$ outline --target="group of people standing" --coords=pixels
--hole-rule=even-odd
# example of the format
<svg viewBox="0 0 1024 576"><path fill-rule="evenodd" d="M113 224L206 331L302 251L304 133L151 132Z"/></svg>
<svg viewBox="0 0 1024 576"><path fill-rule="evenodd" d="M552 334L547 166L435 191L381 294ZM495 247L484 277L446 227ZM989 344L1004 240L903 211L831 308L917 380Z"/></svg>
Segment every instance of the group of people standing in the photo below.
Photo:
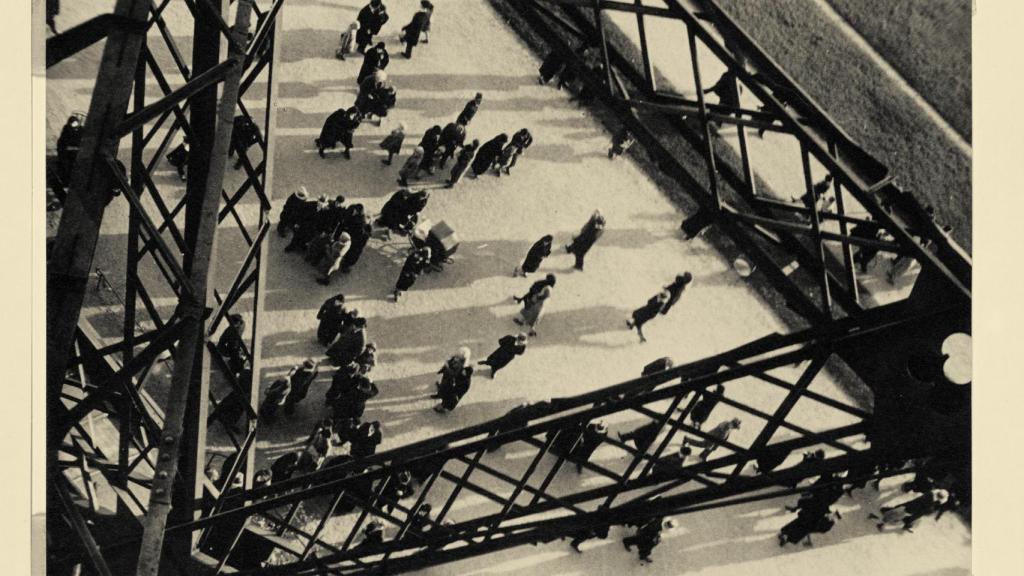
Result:
<svg viewBox="0 0 1024 576"><path fill-rule="evenodd" d="M372 231L370 219L361 203L346 205L344 197L339 195L332 201L323 196L313 199L303 186L297 191L289 196L281 212L277 229L280 236L292 235L291 241L285 248L286 252L299 251L304 253L305 260L319 271L318 282L327 286L335 272L348 273L359 260L370 238Z"/></svg>

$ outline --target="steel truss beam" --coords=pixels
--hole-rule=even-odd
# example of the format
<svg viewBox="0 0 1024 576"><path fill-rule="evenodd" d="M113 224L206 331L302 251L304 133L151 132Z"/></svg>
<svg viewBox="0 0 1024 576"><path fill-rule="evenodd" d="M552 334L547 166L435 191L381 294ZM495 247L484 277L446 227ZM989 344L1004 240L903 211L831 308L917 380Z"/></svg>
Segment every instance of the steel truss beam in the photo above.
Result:
<svg viewBox="0 0 1024 576"><path fill-rule="evenodd" d="M49 66L94 42L98 34L108 36L97 82L105 89L95 91L86 123L85 134L48 270L48 476L77 491L87 488L67 479L77 460L88 458L94 479L111 486L118 509L140 520L157 498L149 492L168 489L158 481L199 487L185 492L188 503L206 493L220 495L198 467L175 474L162 468L177 458L158 455L169 406L155 400L146 387L155 368L168 357L164 370L197 375L205 361L190 371L181 360L186 356L206 357L207 340L214 337L217 321L230 313L247 314L251 330L242 335L255 373L259 374L260 350L256 336L259 325L272 168L273 70L276 51L275 24L284 1L268 2L251 42L247 44L244 30L234 43L240 49L227 60L214 57L208 67L187 65L163 16L170 0L155 3L121 0L113 13L57 43ZM191 104L216 90L232 73L236 77L237 95L223 103L264 128L259 145L246 156L243 180L237 189L225 191L205 169L189 171L189 180L201 189L211 184L214 221L238 231L249 244L242 267L221 300L217 291L196 290L195 261L210 256L210 243L196 242L198 223L179 224L190 194L168 206L166 177L155 175L176 134L194 135L215 125L216 117L197 115ZM117 189L128 202L128 247L123 284L98 275L100 290L112 290L123 305L123 335L115 342L103 341L86 320L78 321L90 278L92 254L111 189ZM205 400L216 405L225 387L251 400L242 435L224 430L237 451L235 469L251 484L257 379L246 389L229 372L213 345L209 345L218 383ZM162 44L172 56L173 70L163 71L146 42ZM88 538L108 543L113 535L89 522L93 534L83 535L80 549L88 550ZM118 144L130 135L131 160L126 170L116 161ZM155 296L171 293L181 301L172 314L156 306ZM205 453L205 439L182 438L199 463ZM53 521L76 525L66 509L51 510ZM243 204L256 204L258 219L243 218L237 208ZM161 96L147 103L146 84L155 81ZM113 549L117 555L136 557L138 545ZM262 118L252 118L242 99L263 109ZM117 536L142 533L138 521ZM186 1L197 18L208 18L210 2L199 13ZM222 214L219 203L230 193L231 202ZM180 573L191 573L186 562L173 566ZM266 83L265 94L250 90L259 82ZM181 340L189 332L195 332L195 345ZM144 267L160 272L156 279L142 273ZM65 347L66 331L71 329L73 347ZM205 427L205 421L188 424L190 431ZM94 424L104 427L101 434L91 434ZM129 99L135 101L130 115L127 110ZM233 224L223 222L229 213Z"/></svg>

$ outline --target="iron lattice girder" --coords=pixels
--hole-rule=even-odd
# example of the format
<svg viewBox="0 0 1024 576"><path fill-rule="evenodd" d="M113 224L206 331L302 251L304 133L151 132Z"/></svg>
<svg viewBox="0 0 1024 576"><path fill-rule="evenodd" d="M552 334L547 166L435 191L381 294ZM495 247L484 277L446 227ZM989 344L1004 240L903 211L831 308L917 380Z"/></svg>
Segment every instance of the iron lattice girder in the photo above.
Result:
<svg viewBox="0 0 1024 576"><path fill-rule="evenodd" d="M873 451L852 447L869 429L864 421L817 433L806 431L789 440L768 442L798 399L811 399L807 386L832 352L921 317L911 318L900 305L868 311L868 321L840 320L828 326L786 336L772 335L718 356L572 398L554 399L519 420L513 415L262 488L226 496L224 510L192 522L167 528L169 533L227 529L240 530L257 517L278 525L278 533L295 535L304 546L277 545L300 560L264 573L297 574L326 562L341 571L357 571L380 565L379 555L414 553L417 559L393 558L387 564L389 571L408 561L411 568L457 557L463 541L475 554L553 535L565 536L569 526L596 521L589 507L628 493L635 498L617 506L606 507L618 519L627 518L643 504L634 495L641 487L654 489L643 501L659 497L659 513L685 508L769 487L786 479L812 477L831 469L846 469L852 462L879 461ZM588 461L582 467L610 479L610 484L566 494L550 493L548 483L567 457L561 453L540 487L530 480L555 433L601 417L624 412L635 412L653 417L664 416L665 410L651 411L651 404L666 401L677 402L712 385L766 375L768 371L804 360L812 361L799 382L789 385L790 394L772 414L763 413L767 432L748 448L721 442L722 449L732 453L706 462L674 467L664 459L636 453L620 442L608 443L654 465L635 475L636 465L621 473ZM408 521L417 509L382 496L385 484L396 469L415 468L426 462L437 466L417 499L421 504L439 476L455 487L427 533L408 532ZM797 450L839 445L842 455L830 458L827 464L791 466L752 478L734 473L747 462ZM448 524L440 523L463 488L501 506L499 512ZM363 512L341 546L321 540L320 534L340 501L360 506ZM351 546L362 522L371 514L396 526L399 536L380 547L359 548ZM533 461L525 472L503 471L502 460L486 463L482 456L497 447L524 444L533 452ZM298 506L326 496L333 500L311 535L292 523ZM662 432L681 431L692 437L711 437L685 424L683 416L663 418ZM506 496L482 485L473 475L504 481L512 492ZM316 546L331 554L315 560L301 560ZM355 486L377 483L375 492L365 497ZM703 486L677 494L669 493L690 481ZM524 491L533 495L528 506L516 502ZM535 531L516 533L524 526L534 526ZM397 516L382 509L393 504ZM455 543L456 549L440 551L442 547ZM552 513L566 515L552 520L546 516ZM289 509L283 519L275 511ZM851 406L846 413L864 413Z"/></svg>

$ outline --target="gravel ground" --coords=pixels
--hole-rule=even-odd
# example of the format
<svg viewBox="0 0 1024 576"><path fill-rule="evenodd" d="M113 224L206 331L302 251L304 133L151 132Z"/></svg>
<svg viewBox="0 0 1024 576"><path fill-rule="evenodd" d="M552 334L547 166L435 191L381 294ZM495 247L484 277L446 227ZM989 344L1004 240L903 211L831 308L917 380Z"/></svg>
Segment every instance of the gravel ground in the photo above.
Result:
<svg viewBox="0 0 1024 576"><path fill-rule="evenodd" d="M312 143L326 114L353 101L359 59L341 62L332 58L338 31L357 14L358 1L289 0L284 14L273 197L276 210L299 184L316 194L342 194L376 212L394 189L397 166L383 167L376 144L398 120L407 124L407 150L429 126L450 121L476 90L484 93L484 105L470 127L470 137L483 139L527 126L536 140L509 178L486 175L451 190L436 189L437 176L415 183L433 191L424 217L449 223L463 240L453 263L440 274L425 275L398 305L386 299L400 268L404 243L372 241L356 269L327 289L313 282L314 274L297 256L283 253L284 240L271 235L262 327L264 359L260 379L265 385L305 357L323 354L314 338L316 309L325 298L341 290L369 321L369 334L380 351L373 376L382 392L367 408L366 418L384 422L384 450L499 416L520 402L574 394L634 377L648 361L668 354L682 364L786 328L718 254L702 241L683 242L677 233L682 214L638 167L626 160L609 161L605 155L610 136L562 93L535 83L536 59L482 1L461 0L439 3L429 44L419 46L411 62L400 57L395 37L412 12L412 2L391 2L392 21L383 32L394 59L388 70L398 90L398 105L385 127L363 126L356 135L352 161L334 154L320 160ZM878 534L862 516L877 503L864 500L871 492L840 501L847 519L809 550L779 550L773 534L789 519L776 501L689 516L655 553L656 563L644 570L667 574L818 574L824 565L837 574L862 574L886 566L885 574L965 574L970 561L969 532L954 516L923 524L914 536ZM550 232L559 244L567 241L596 207L608 217L608 230L588 259L586 272L572 272L570 257L559 251L540 270L558 274L558 285L528 351L492 381L481 376L456 412L441 417L430 410L433 372L458 346L469 346L478 358L487 354L500 336L518 331L510 295L524 292L531 280L513 279L510 273L534 240ZM432 573L608 573L635 568L637 559L620 549L614 539L586 545L583 560L561 543L513 550L426 571ZM332 375L326 370L293 417L263 430L257 445L261 465L300 444L324 410L319 401ZM649 324L649 343L641 345L623 324L629 313L683 269L693 272L696 280L672 313ZM53 119L88 105L88 54L52 70L48 94ZM116 282L123 258L124 204L112 203L97 260ZM846 423L834 412L802 400L793 412L792 422L815 430ZM770 412L784 396L750 380L731 386L729 394ZM225 290L244 247L234 234L221 236L218 284ZM744 446L757 435L756 419L750 416L732 439ZM824 373L812 386L817 392L846 399ZM351 517L331 520L327 535L340 538ZM459 518L474 512L481 503L467 498L453 512ZM159 183L173 196L174 177L164 172ZM715 421L736 415L724 405L711 418ZM610 419L612 433L637 424ZM211 432L212 451L223 450L223 439ZM256 217L251 203L240 210L247 222ZM794 368L777 370L778 377L795 379ZM883 483L883 498L901 497Z"/></svg>

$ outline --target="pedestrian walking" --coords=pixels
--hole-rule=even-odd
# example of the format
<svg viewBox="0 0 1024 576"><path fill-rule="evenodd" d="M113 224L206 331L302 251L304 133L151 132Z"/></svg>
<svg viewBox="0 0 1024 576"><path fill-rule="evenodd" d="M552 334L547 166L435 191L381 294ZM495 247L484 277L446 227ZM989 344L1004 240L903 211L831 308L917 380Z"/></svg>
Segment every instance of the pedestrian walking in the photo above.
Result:
<svg viewBox="0 0 1024 576"><path fill-rule="evenodd" d="M654 561L649 556L654 548L660 543L662 531L670 531L677 526L676 522L672 519L664 519L661 517L656 517L648 520L637 525L637 530L635 534L624 539L623 544L627 551L631 551L632 546L637 546L641 564L650 563Z"/></svg>
<svg viewBox="0 0 1024 576"><path fill-rule="evenodd" d="M545 235L532 245L522 263L516 267L513 273L514 277L520 276L525 277L530 273L536 272L543 260L551 254L553 241L553 235Z"/></svg>
<svg viewBox="0 0 1024 576"><path fill-rule="evenodd" d="M366 323L365 318L357 317L344 327L325 353L336 367L345 366L352 362L365 346L366 342L366 335L365 331Z"/></svg>
<svg viewBox="0 0 1024 576"><path fill-rule="evenodd" d="M388 152L388 157L381 160L384 165L391 165L393 157L400 154L400 150L405 138L405 127L404 123L400 123L380 144L379 147Z"/></svg>
<svg viewBox="0 0 1024 576"><path fill-rule="evenodd" d="M429 175L434 175L434 165L441 139L442 129L439 125L434 125L423 134L419 147L423 149L423 157L417 170L414 177L418 179L420 170L425 170Z"/></svg>
<svg viewBox="0 0 1024 576"><path fill-rule="evenodd" d="M229 314L227 318L228 324L219 338L217 344L217 349L223 358L230 372L236 376L249 365L249 354L242 335L245 331L246 324L242 316L238 314Z"/></svg>
<svg viewBox="0 0 1024 576"><path fill-rule="evenodd" d="M407 470L402 470L392 474L380 482L388 482L383 487L378 486L383 503L382 508L390 514L400 501L413 495L414 491L411 473Z"/></svg>
<svg viewBox="0 0 1024 576"><path fill-rule="evenodd" d="M477 92L474 97L474 98L467 103L462 111L458 116L456 122L467 127L477 113L482 102L483 97L482 93Z"/></svg>
<svg viewBox="0 0 1024 576"><path fill-rule="evenodd" d="M458 148L464 145L466 134L465 126L456 122L451 122L442 129L440 139L440 148L442 152L438 161L438 168L443 169L448 159L453 158Z"/></svg>
<svg viewBox="0 0 1024 576"><path fill-rule="evenodd" d="M643 325L660 314L663 308L670 298L670 294L667 290L663 290L648 300L644 306L633 311L631 319L626 321L626 325L631 329L635 328L642 344L647 341L642 329Z"/></svg>
<svg viewBox="0 0 1024 576"><path fill-rule="evenodd" d="M669 297L663 306L660 312L663 315L667 315L668 311L679 301L681 295L692 281L692 276L690 272L684 272L683 274L677 275L674 281L668 285L664 286L664 290L669 293Z"/></svg>
<svg viewBox="0 0 1024 576"><path fill-rule="evenodd" d="M189 141L186 136L181 143L170 152L166 156L168 163L175 168L178 175L181 181L186 181L186 172L189 156Z"/></svg>
<svg viewBox="0 0 1024 576"><path fill-rule="evenodd" d="M509 144L513 147L511 157L505 159L505 152L504 150L498 168L500 177L500 171L503 167L506 175L510 175L511 168L515 166L519 158L533 142L532 134L526 128L522 128L513 135Z"/></svg>
<svg viewBox="0 0 1024 576"><path fill-rule="evenodd" d="M434 383L439 395L441 388L450 388L454 385L454 381L457 376L462 373L463 369L470 365L471 350L467 347L461 347L456 353L449 358L437 372L441 377ZM441 397L437 395L433 397Z"/></svg>
<svg viewBox="0 0 1024 576"><path fill-rule="evenodd" d="M234 118L231 139L231 144L229 150L229 158L238 153L238 158L233 167L236 171L241 168L246 151L253 145L260 141L260 132L258 126L248 117L244 115L239 115Z"/></svg>
<svg viewBox="0 0 1024 576"><path fill-rule="evenodd" d="M359 20L352 22L346 30L340 34L339 45L335 52L336 58L345 61L345 56L351 53L360 27Z"/></svg>
<svg viewBox="0 0 1024 576"><path fill-rule="evenodd" d="M576 470L578 474L582 472L583 465L587 463L595 450L607 439L607 426L601 421L588 423L584 429L579 439L569 452L567 457L576 464Z"/></svg>
<svg viewBox="0 0 1024 576"><path fill-rule="evenodd" d="M278 235L282 237L286 236L288 232L293 231L295 228L303 219L308 218L315 213L317 203L309 198L308 191L305 186L300 186L298 190L292 193L288 198L282 208L277 227Z"/></svg>
<svg viewBox="0 0 1024 576"><path fill-rule="evenodd" d="M350 212L349 221L345 228L350 237L350 246L341 259L340 270L343 274L347 274L360 258L372 234L372 228L369 217L365 213L361 204L354 204Z"/></svg>
<svg viewBox="0 0 1024 576"><path fill-rule="evenodd" d="M505 134L500 134L482 145L477 152L474 158L471 166L473 174L476 177L484 173L490 169L498 158L508 141L508 136Z"/></svg>
<svg viewBox="0 0 1024 576"><path fill-rule="evenodd" d="M613 137L611 146L608 152L608 158L612 159L616 156L620 156L626 152L635 142L635 138L626 127L622 127Z"/></svg>
<svg viewBox="0 0 1024 576"><path fill-rule="evenodd" d="M334 391L329 403L332 410L332 416L333 420L361 419L364 413L367 401L379 394L379 389L367 376L357 373L349 377L353 370L349 366L344 372L346 378L341 389ZM349 442L354 442L354 438L359 436L358 430L354 437L349 437Z"/></svg>
<svg viewBox="0 0 1024 576"><path fill-rule="evenodd" d="M713 390L709 391L705 388L701 393L701 398L690 412L691 422L698 431L724 395L724 385L718 383Z"/></svg>
<svg viewBox="0 0 1024 576"><path fill-rule="evenodd" d="M491 370L490 377L493 379L498 371L508 365L515 357L523 354L527 348L528 340L528 335L522 332L515 336L507 335L498 340L498 348L485 359L477 364L490 366Z"/></svg>
<svg viewBox="0 0 1024 576"><path fill-rule="evenodd" d="M381 425L379 421L373 421L361 424L351 441L351 446L350 453L355 459L364 458L372 455L376 452L377 446L382 442L382 436Z"/></svg>
<svg viewBox="0 0 1024 576"><path fill-rule="evenodd" d="M710 454L721 444L727 440L732 430L741 428L741 421L738 417L730 420L722 421L707 433L708 438L702 438L692 439L688 437L684 438L683 445L687 445L691 444L698 447L703 448L703 450L699 455L701 462L706 461Z"/></svg>
<svg viewBox="0 0 1024 576"><path fill-rule="evenodd" d="M453 374L451 378L447 380L443 378L439 384L437 395L431 396L440 399L440 403L434 407L434 411L440 413L446 413L454 410L463 397L467 394L471 386L472 376L475 369L471 366L464 366ZM445 385L446 381L451 384Z"/></svg>
<svg viewBox="0 0 1024 576"><path fill-rule="evenodd" d="M796 543L802 541L806 547L813 545L809 534L828 532L834 525L839 515L828 510L823 511L802 509L795 519L783 526L780 530L778 537L780 547L784 547L786 543Z"/></svg>
<svg viewBox="0 0 1024 576"><path fill-rule="evenodd" d="M372 520L364 529L364 539L357 545L360 547L368 547L377 546L383 544L384 538L384 525L378 520Z"/></svg>
<svg viewBox="0 0 1024 576"><path fill-rule="evenodd" d="M398 183L403 186L408 186L408 177L415 177L418 173L422 162L425 156L425 151L421 146L417 146L401 168L399 174Z"/></svg>
<svg viewBox="0 0 1024 576"><path fill-rule="evenodd" d="M290 391L290 380L287 378L279 378L272 383L265 393L264 400L261 404L258 411L258 416L270 424L276 419L277 411L284 403L286 398Z"/></svg>
<svg viewBox="0 0 1024 576"><path fill-rule="evenodd" d="M356 38L357 48L360 53L366 52L366 48L372 41L374 36L378 34L383 26L389 19L386 7L382 0L371 0L367 5L362 8L358 14L357 19L360 25Z"/></svg>
<svg viewBox="0 0 1024 576"><path fill-rule="evenodd" d="M529 328L528 336L536 336L536 326L539 322L541 316L546 302L550 297L555 283L555 279L554 275L548 275L543 284L538 290L523 301L524 306L519 315L514 320L517 324Z"/></svg>
<svg viewBox="0 0 1024 576"><path fill-rule="evenodd" d="M648 423L625 433L618 433L617 436L623 442L633 442L638 451L642 452L646 452L647 450L657 437L663 425L659 421L653 420Z"/></svg>
<svg viewBox="0 0 1024 576"><path fill-rule="evenodd" d="M904 531L912 532L915 522L922 517L937 512L949 499L949 494L947 490L940 488L934 488L914 499L895 506L881 508L881 516L869 513L869 517L880 520L876 525L879 532L888 524L902 523Z"/></svg>
<svg viewBox="0 0 1024 576"><path fill-rule="evenodd" d="M307 396L309 388L318 374L318 362L312 358L308 358L300 365L292 368L287 377L291 383L291 387L284 403L284 411L286 415L294 414L295 406Z"/></svg>
<svg viewBox="0 0 1024 576"><path fill-rule="evenodd" d="M411 20L406 26L402 28L399 37L399 42L404 42L406 46L404 53L405 58L411 59L414 47L419 44L423 30L426 26L429 19L433 6L429 1L422 0L420 9L413 16Z"/></svg>
<svg viewBox="0 0 1024 576"><path fill-rule="evenodd" d="M476 152L480 145L479 140L474 139L469 145L463 147L458 156L455 163L452 168L446 187L450 188L459 182L474 159Z"/></svg>
<svg viewBox="0 0 1024 576"><path fill-rule="evenodd" d="M324 301L319 310L316 317L319 321L317 331L317 339L322 345L326 346L330 344L347 322L354 318L344 305L345 297L340 293Z"/></svg>
<svg viewBox="0 0 1024 576"><path fill-rule="evenodd" d="M335 241L330 244L326 253L320 262L319 267L322 276L316 281L323 285L329 285L330 279L332 274L341 268L342 260L351 246L351 238L349 234L345 232L341 232Z"/></svg>
<svg viewBox="0 0 1024 576"><path fill-rule="evenodd" d="M599 210L595 210L588 221L583 227L578 235L574 237L571 243L565 246L566 252L571 253L575 256L575 261L574 268L581 271L584 269L584 260L587 253L603 234L606 222Z"/></svg>
<svg viewBox="0 0 1024 576"><path fill-rule="evenodd" d="M387 67L390 61L390 56L383 42L378 42L374 47L365 52L363 61L356 78L357 85L361 86L366 79L378 71L384 71Z"/></svg>
<svg viewBox="0 0 1024 576"><path fill-rule="evenodd" d="M513 301L517 303L528 303L545 287L553 286L556 282L556 278L554 274L548 274L542 279L534 282L530 287L526 294L522 296L513 296Z"/></svg>
<svg viewBox="0 0 1024 576"><path fill-rule="evenodd" d="M324 149L334 149L339 142L344 146L343 156L347 159L351 159L350 150L353 145L352 137L362 120L362 116L357 107L353 106L347 109L339 109L334 112L326 119L319 136L314 141L320 157L325 158Z"/></svg>
<svg viewBox="0 0 1024 576"><path fill-rule="evenodd" d="M401 295L412 287L419 275L429 266L431 257L431 249L425 246L424 247L412 250L407 257L399 276L393 294L394 301L397 303Z"/></svg>
<svg viewBox="0 0 1024 576"><path fill-rule="evenodd" d="M601 525L586 528L573 534L573 538L570 542L570 546L578 553L582 553L582 550L578 546L587 540L596 538L605 539L608 537L609 529L608 525Z"/></svg>

